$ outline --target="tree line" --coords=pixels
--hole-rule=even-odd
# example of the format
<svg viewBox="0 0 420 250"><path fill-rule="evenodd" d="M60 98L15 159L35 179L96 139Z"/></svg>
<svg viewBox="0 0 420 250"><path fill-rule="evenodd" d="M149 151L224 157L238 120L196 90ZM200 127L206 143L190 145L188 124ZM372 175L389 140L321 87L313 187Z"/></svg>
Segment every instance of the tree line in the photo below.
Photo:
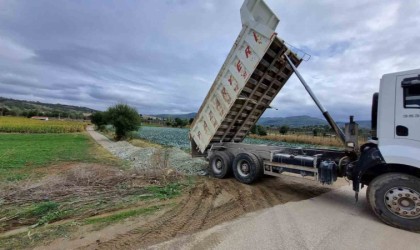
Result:
<svg viewBox="0 0 420 250"><path fill-rule="evenodd" d="M24 110L8 109L4 108L0 110L0 115L3 116L14 116L27 117L29 118L35 116L43 116L55 118L59 118L78 119L84 119L85 117L82 112L76 112L56 111L57 110L45 112L47 111L41 111L36 109Z"/></svg>

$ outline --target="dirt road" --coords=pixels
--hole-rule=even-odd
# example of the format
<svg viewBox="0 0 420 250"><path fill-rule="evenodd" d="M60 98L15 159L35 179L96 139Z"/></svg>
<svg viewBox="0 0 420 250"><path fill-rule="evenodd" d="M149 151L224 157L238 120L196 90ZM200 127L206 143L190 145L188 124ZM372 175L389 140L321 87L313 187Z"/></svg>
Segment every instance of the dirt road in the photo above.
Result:
<svg viewBox="0 0 420 250"><path fill-rule="evenodd" d="M178 200L174 207L159 217L137 228L132 228L126 231L122 230L111 236L108 233L106 238L102 238L99 231L97 239L79 248L82 249L136 249L143 248L178 237L195 233L215 226L221 223L235 219L247 213L252 212L293 201L298 201L314 197L334 189L334 187L328 187L296 178L265 178L260 182L254 185L244 185L233 179L215 179L208 177L196 177L195 182L186 194ZM101 137L94 131L89 131L94 137L105 141L106 148L113 147L112 142Z"/></svg>
<svg viewBox="0 0 420 250"><path fill-rule="evenodd" d="M221 223L232 220L247 213L270 207L292 201L297 201L313 197L329 191L331 189L317 185L309 185L299 179L293 180L288 179L268 178L253 186L241 184L232 179L221 180L205 177L201 177L190 191L174 208L155 220L127 232L116 232L115 237L109 240L105 241L99 238L99 243L95 242L80 249L136 249L145 247L174 238L175 237L195 233L201 230L210 228Z"/></svg>
<svg viewBox="0 0 420 250"><path fill-rule="evenodd" d="M420 234L408 232L385 225L376 218L367 207L366 200L363 193L359 202L355 204L353 192L349 186L345 186L317 197L302 201L289 203L277 206L244 216L237 220L225 223L202 232L178 238L149 248L150 249L275 249L378 249L419 249L420 243Z"/></svg>

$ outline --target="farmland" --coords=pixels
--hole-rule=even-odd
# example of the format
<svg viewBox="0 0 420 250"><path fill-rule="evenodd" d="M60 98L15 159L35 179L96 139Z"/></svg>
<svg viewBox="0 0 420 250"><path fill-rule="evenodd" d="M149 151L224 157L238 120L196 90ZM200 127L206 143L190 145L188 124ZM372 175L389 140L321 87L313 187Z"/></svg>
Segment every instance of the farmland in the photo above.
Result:
<svg viewBox="0 0 420 250"><path fill-rule="evenodd" d="M20 117L0 117L0 132L7 133L69 133L80 132L84 131L87 124L83 122L75 121L70 121L54 120L44 121L26 118Z"/></svg>
<svg viewBox="0 0 420 250"><path fill-rule="evenodd" d="M81 133L73 133L71 134L0 134L0 181L12 181L24 179L41 171L45 167L52 164L56 164L72 162L105 162L111 160L101 153L104 150L100 148L85 134ZM102 161L101 157L105 157Z"/></svg>
<svg viewBox="0 0 420 250"><path fill-rule="evenodd" d="M189 129L183 128L156 127L155 127L142 126L136 135L140 138L145 140L163 145L177 147L186 150L190 149L190 144L188 136ZM249 137L244 140L244 143L253 144L262 144L280 146L310 147L310 144L294 143L290 143L278 140L269 140L264 138L260 136L260 137L251 138Z"/></svg>

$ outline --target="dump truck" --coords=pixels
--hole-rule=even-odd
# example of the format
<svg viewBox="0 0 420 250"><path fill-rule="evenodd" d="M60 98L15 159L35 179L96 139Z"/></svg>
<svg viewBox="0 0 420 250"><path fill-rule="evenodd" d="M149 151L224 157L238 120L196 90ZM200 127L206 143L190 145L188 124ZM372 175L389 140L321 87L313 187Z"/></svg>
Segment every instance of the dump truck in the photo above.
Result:
<svg viewBox="0 0 420 250"><path fill-rule="evenodd" d="M274 32L280 20L263 0L246 0L240 9L242 24L242 29L238 36L197 114L190 128L191 153L193 157L203 157L209 161L209 173L216 178L226 178L232 173L239 182L252 184L265 175L274 176L292 176L319 182L323 184L333 184L339 177L351 180L356 199L361 188L367 186L367 196L368 204L379 219L392 226L412 231L420 232L420 69L382 75L378 93L373 93L372 104L372 132L371 139L363 145L358 145L358 125L351 116L343 131L332 118L326 109L317 98L297 68L304 58ZM329 124L343 144L342 149L299 148L276 146L245 144L241 143L293 73L297 76Z"/></svg>

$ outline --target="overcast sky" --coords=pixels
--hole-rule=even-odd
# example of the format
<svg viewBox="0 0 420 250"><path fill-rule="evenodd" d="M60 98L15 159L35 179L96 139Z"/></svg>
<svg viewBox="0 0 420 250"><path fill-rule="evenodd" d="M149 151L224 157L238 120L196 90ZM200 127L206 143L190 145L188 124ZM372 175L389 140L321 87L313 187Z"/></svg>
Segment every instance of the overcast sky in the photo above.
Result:
<svg viewBox="0 0 420 250"><path fill-rule="evenodd" d="M103 110L115 103L122 102L134 106L143 114L196 112L200 106L241 28L239 11L243 0L205 0L77 1L32 1L0 0L0 96L21 99L83 106ZM370 118L370 105L373 92L378 91L380 78L384 73L420 68L420 0L392 1L339 1L333 0L313 1L265 0L281 20L276 30L280 38L312 55L311 61L301 63L300 71L326 108L339 120L346 120L348 115L353 114L360 120ZM269 110L263 116L280 116L307 115L322 117L319 111L294 75L271 104L280 110Z"/></svg>

